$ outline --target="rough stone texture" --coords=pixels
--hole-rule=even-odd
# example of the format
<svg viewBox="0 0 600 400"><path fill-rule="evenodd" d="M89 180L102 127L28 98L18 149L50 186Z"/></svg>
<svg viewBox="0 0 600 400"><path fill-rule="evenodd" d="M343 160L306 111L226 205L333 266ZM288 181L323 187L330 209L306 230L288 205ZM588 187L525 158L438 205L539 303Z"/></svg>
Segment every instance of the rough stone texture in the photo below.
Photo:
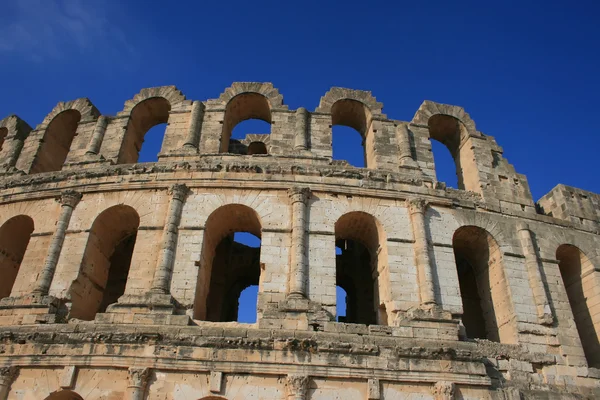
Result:
<svg viewBox="0 0 600 400"><path fill-rule="evenodd" d="M190 101L174 86L144 89L132 98L116 116L102 116L87 98L59 103L35 130L14 115L0 121L0 269L0 399L426 399L598 398L600 394L600 249L600 196L560 184L535 204L525 178L508 163L494 139L476 130L475 123L463 108L425 101L410 122L389 119L371 93L334 87L324 95L315 111L289 110L271 83L236 82L215 100ZM363 136L366 169L332 159L332 125L352 126ZM449 189L436 179L431 139L444 143L455 159L460 189ZM168 122L157 163L135 164L147 130L156 124ZM235 323L239 294L248 284L259 286L256 324ZM237 122L256 117L271 124L271 133L234 141L229 137ZM348 316L336 321L336 284L348 291ZM260 249L233 243L234 232L249 232L261 238Z"/></svg>

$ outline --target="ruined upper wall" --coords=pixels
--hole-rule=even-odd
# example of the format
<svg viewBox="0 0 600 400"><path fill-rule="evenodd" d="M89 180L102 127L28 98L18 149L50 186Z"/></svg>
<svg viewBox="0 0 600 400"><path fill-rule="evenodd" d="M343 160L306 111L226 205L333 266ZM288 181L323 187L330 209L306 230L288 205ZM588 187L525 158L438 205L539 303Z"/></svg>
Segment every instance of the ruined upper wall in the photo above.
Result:
<svg viewBox="0 0 600 400"><path fill-rule="evenodd" d="M188 162L219 157L242 161L256 160L256 156L268 156L269 165L292 161L300 169L315 168L352 171L358 176L374 173L387 174L387 180L417 180L428 187L443 190L446 186L437 180L430 139L440 141L448 148L455 161L459 189L473 192L489 210L506 213L536 214L536 208L525 176L516 172L514 167L503 157L503 151L494 138L481 133L468 113L461 107L426 101L421 105L410 122L391 119L383 112L383 105L370 92L343 88L333 88L323 95L317 108L311 113L302 107L291 111L284 103L283 95L270 83L235 82L216 99L192 101L174 86L167 86L143 89L124 104L124 108L115 116L105 116L86 98L59 103L34 130L14 115L0 121L0 136L3 140L0 155L0 167L6 175L53 173L136 163L147 131L157 124L168 123L157 159L159 163L173 161ZM335 124L353 127L362 136L366 169L355 168L342 161L333 161L332 128ZM231 140L231 133L237 124L248 119L260 119L272 125L269 135L251 135L241 140ZM583 218L596 222L600 221L597 214L589 213ZM575 223L579 221L565 218L554 212L554 216Z"/></svg>

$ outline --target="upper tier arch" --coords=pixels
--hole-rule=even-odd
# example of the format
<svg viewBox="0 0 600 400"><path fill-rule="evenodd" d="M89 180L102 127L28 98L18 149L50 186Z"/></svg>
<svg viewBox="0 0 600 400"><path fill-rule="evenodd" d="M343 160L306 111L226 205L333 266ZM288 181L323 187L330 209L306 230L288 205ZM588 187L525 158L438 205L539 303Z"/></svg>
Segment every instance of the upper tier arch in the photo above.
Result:
<svg viewBox="0 0 600 400"><path fill-rule="evenodd" d="M231 86L225 89L218 99L208 101L215 106L221 106L218 108L224 108L235 97L241 94L256 93L265 97L269 105L271 111L276 110L288 110L288 106L283 104L283 97L277 88L275 88L271 82L234 82Z"/></svg>
<svg viewBox="0 0 600 400"><path fill-rule="evenodd" d="M99 111L88 98L79 98L74 100L65 102L59 102L53 109L36 128L36 130L45 129L57 116L65 111L72 110L78 111L81 116L79 123L89 121L95 120L101 115Z"/></svg>
<svg viewBox="0 0 600 400"><path fill-rule="evenodd" d="M319 105L315 110L315 112L322 113L331 113L333 105L340 100L354 100L363 103L369 110L373 118L388 118L383 112L382 114L383 104L377 101L370 91L366 91L337 87L333 87L321 97Z"/></svg>
<svg viewBox="0 0 600 400"><path fill-rule="evenodd" d="M411 122L413 124L428 126L430 118L436 115L447 115L455 118L463 124L470 135L480 137L484 136L476 130L475 122L471 118L469 114L462 107L456 106L433 102L434 101L425 100L416 112Z"/></svg>
<svg viewBox="0 0 600 400"><path fill-rule="evenodd" d="M143 89L131 99L125 102L123 110L118 113L117 116L128 116L136 106L146 100L153 98L163 98L171 105L171 111L175 110L185 102L186 98L184 94L174 86L164 86L147 88Z"/></svg>

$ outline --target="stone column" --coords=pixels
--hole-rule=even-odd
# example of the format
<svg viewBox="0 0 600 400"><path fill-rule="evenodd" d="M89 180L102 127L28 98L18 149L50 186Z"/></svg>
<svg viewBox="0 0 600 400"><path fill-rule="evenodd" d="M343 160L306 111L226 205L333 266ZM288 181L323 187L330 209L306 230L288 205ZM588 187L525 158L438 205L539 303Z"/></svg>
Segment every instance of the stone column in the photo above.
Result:
<svg viewBox="0 0 600 400"><path fill-rule="evenodd" d="M305 375L288 375L286 382L286 388L287 400L305 400L308 392L309 377Z"/></svg>
<svg viewBox="0 0 600 400"><path fill-rule="evenodd" d="M425 214L427 207L426 200L415 198L407 201L414 237L414 250L419 284L420 300L421 306L436 304L433 280L433 274L431 262L429 255L429 249L425 227Z"/></svg>
<svg viewBox="0 0 600 400"><path fill-rule="evenodd" d="M66 232L74 209L81 199L82 194L73 190L68 190L63 192L57 200L61 205L61 212L56 227L56 229L52 237L49 249L36 287L33 292L38 294L47 295L54 275L57 263L64 241Z"/></svg>
<svg viewBox="0 0 600 400"><path fill-rule="evenodd" d="M8 396L10 386L14 380L19 370L15 367L2 367L0 370L0 400L6 400Z"/></svg>
<svg viewBox="0 0 600 400"><path fill-rule="evenodd" d="M296 130L294 138L294 150L306 150L308 146L307 145L307 135L308 137L307 127L308 113L306 109L301 107L296 110Z"/></svg>
<svg viewBox="0 0 600 400"><path fill-rule="evenodd" d="M104 136L108 123L108 118L105 116L100 116L97 120L91 139L86 152L87 155L95 155L99 153L100 149Z"/></svg>
<svg viewBox="0 0 600 400"><path fill-rule="evenodd" d="M435 384L432 389L432 393L435 400L453 400L455 392L455 384L451 382L441 381Z"/></svg>
<svg viewBox="0 0 600 400"><path fill-rule="evenodd" d="M192 108L190 118L188 126L188 131L186 139L183 145L186 148L194 150L197 150L199 146L200 132L202 121L204 106L201 101L193 101Z"/></svg>
<svg viewBox="0 0 600 400"><path fill-rule="evenodd" d="M306 297L306 274L305 270L306 250L306 213L308 200L310 197L310 189L306 187L293 187L288 190L288 194L291 200L292 206L292 229L291 258L289 280L289 287L288 296L297 296Z"/></svg>
<svg viewBox="0 0 600 400"><path fill-rule="evenodd" d="M553 318L549 303L542 279L540 269L540 265L534 245L532 236L527 223L520 222L517 226L518 235L525 259L528 277L536 305L539 322L543 324L553 324Z"/></svg>
<svg viewBox="0 0 600 400"><path fill-rule="evenodd" d="M13 136L5 138L5 142L4 146L10 146L9 152L10 156L6 164L7 169L11 169L15 167L19 157L22 149L24 145L24 139L17 138L18 135L13 135Z"/></svg>
<svg viewBox="0 0 600 400"><path fill-rule="evenodd" d="M128 373L127 400L143 400L147 385L152 371L148 368L129 368Z"/></svg>
<svg viewBox="0 0 600 400"><path fill-rule="evenodd" d="M407 125L404 124L397 127L397 135L399 150L399 162L401 166L412 167L418 167L412 156L409 135L409 130Z"/></svg>
<svg viewBox="0 0 600 400"><path fill-rule="evenodd" d="M163 231L162 243L158 261L155 272L151 291L165 294L169 293L171 277L173 268L178 236L178 228L181 218L184 203L189 190L185 184L175 184L170 187L169 192L172 196L170 202L167 216Z"/></svg>

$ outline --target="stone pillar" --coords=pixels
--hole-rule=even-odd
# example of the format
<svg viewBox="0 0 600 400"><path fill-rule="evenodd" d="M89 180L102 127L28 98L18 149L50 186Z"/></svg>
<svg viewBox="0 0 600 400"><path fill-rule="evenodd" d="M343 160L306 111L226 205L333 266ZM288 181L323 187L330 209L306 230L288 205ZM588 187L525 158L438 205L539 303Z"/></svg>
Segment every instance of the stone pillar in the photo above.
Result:
<svg viewBox="0 0 600 400"><path fill-rule="evenodd" d="M399 149L399 165L407 167L412 167L416 168L417 165L413 158L410 144L409 131L408 126L403 124L397 127L397 137Z"/></svg>
<svg viewBox="0 0 600 400"><path fill-rule="evenodd" d="M152 371L148 368L129 368L128 373L127 400L143 400L147 385Z"/></svg>
<svg viewBox="0 0 600 400"><path fill-rule="evenodd" d="M178 228L181 218L184 202L189 190L185 184L175 184L168 190L172 197L170 202L167 216L163 231L161 249L153 280L151 291L165 294L169 293L171 277L173 268L178 236Z"/></svg>
<svg viewBox="0 0 600 400"><path fill-rule="evenodd" d="M91 139L86 152L86 155L95 155L99 153L100 149L104 136L108 123L108 118L105 116L100 116L97 120Z"/></svg>
<svg viewBox="0 0 600 400"><path fill-rule="evenodd" d="M305 375L288 375L286 382L286 390L287 400L306 400L307 393L308 391L309 377Z"/></svg>
<svg viewBox="0 0 600 400"><path fill-rule="evenodd" d="M18 135L13 135L13 136L5 138L5 142L4 146L10 147L9 152L10 156L5 166L8 169L13 169L16 165L22 149L24 145L24 139L17 138Z"/></svg>
<svg viewBox="0 0 600 400"><path fill-rule="evenodd" d="M193 101L192 108L190 118L188 126L188 131L186 139L182 147L193 150L198 150L199 144L200 134L200 130L202 123L202 121L204 106L201 101Z"/></svg>
<svg viewBox="0 0 600 400"><path fill-rule="evenodd" d="M308 113L306 109L301 107L296 110L296 130L294 138L294 150L306 150L308 146L307 145L307 138L308 134L307 129Z"/></svg>
<svg viewBox="0 0 600 400"><path fill-rule="evenodd" d="M427 204L425 200L416 198L407 201L414 237L414 250L417 269L417 273L419 285L420 301L421 306L435 305L436 304L433 280L433 274L431 262L429 255L429 249L425 226L425 213L427 208Z"/></svg>
<svg viewBox="0 0 600 400"><path fill-rule="evenodd" d="M57 200L61 205L61 212L56 227L56 229L52 237L49 249L46 257L45 262L36 287L33 292L38 294L47 295L54 275L58 259L63 245L66 232L74 209L81 199L82 194L73 190L68 190L63 192Z"/></svg>
<svg viewBox="0 0 600 400"><path fill-rule="evenodd" d="M291 258L289 278L289 287L288 296L306 297L306 273L305 269L306 251L306 213L308 200L310 197L310 189L306 187L293 187L288 190L288 194L291 200L292 206L292 229Z"/></svg>
<svg viewBox="0 0 600 400"><path fill-rule="evenodd" d="M15 367L2 367L0 370L0 400L7 400L10 386L14 380L19 370Z"/></svg>
<svg viewBox="0 0 600 400"><path fill-rule="evenodd" d="M518 235L525 259L529 282L531 287L537 309L538 319L540 323L548 325L553 323L553 318L548 299L541 276L539 260L534 245L532 236L527 223L520 222L517 226Z"/></svg>
<svg viewBox="0 0 600 400"><path fill-rule="evenodd" d="M455 392L455 386L453 382L440 381L435 384L432 389L432 393L435 400L453 400Z"/></svg>

